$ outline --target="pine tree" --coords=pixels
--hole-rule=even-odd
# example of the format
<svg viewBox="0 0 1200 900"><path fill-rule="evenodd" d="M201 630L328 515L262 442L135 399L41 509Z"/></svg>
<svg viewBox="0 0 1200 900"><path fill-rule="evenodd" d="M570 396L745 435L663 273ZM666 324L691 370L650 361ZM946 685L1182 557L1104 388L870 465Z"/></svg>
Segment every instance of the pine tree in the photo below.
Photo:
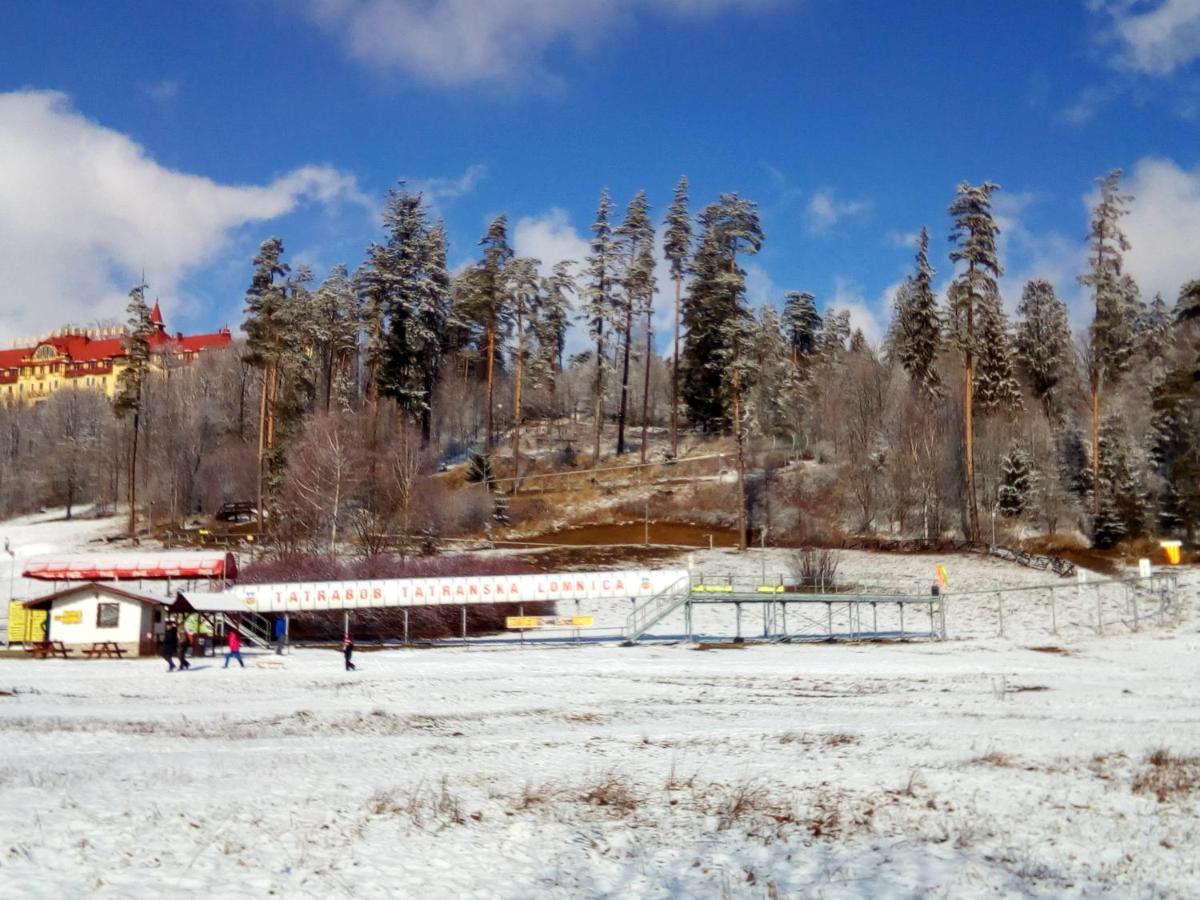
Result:
<svg viewBox="0 0 1200 900"><path fill-rule="evenodd" d="M348 408L350 400L349 378L351 366L357 354L359 333L361 326L358 301L345 264L339 263L332 268L314 297L314 324L316 340L316 350L321 362L324 411L330 413L335 398L340 408Z"/></svg>
<svg viewBox="0 0 1200 900"><path fill-rule="evenodd" d="M551 275L543 279L541 289L543 300L543 311L539 321L540 328L537 335L542 357L549 364L552 374L557 375L563 371L563 357L571 313L571 298L577 291L574 277L571 271L575 264L573 260L565 260L555 264Z"/></svg>
<svg viewBox="0 0 1200 900"><path fill-rule="evenodd" d="M757 324L757 332L753 341L755 372L753 393L747 395L754 413L753 429L763 434L781 434L785 431L788 415L787 403L791 400L800 401L791 391L794 368L790 360L791 345L784 333L784 327L779 313L774 306L767 304L761 310Z"/></svg>
<svg viewBox="0 0 1200 900"><path fill-rule="evenodd" d="M728 424L728 407L723 396L724 373L716 362L727 356L726 341L730 335L722 327L737 316L745 294L745 274L736 261L739 253L751 254L759 250L763 237L756 204L734 195L722 195L719 202L709 205L699 217L702 232L691 266L692 278L682 311L686 340L681 360L683 397L692 421L709 429Z"/></svg>
<svg viewBox="0 0 1200 900"><path fill-rule="evenodd" d="M131 539L137 541L137 470L139 439L144 398L145 383L150 369L151 355L150 338L158 331L151 317L151 311L145 300L146 284L140 283L131 288L127 310L129 316L123 345L126 355L126 364L118 376L114 408L118 418L132 415L128 479L128 531Z"/></svg>
<svg viewBox="0 0 1200 900"><path fill-rule="evenodd" d="M507 301L515 328L516 340L513 350L513 435L512 439L513 469L513 495L518 492L520 473L520 446L523 409L523 391L525 370L532 360L531 344L538 331L541 308L540 283L537 271L540 261L527 257L515 257L506 265Z"/></svg>
<svg viewBox="0 0 1200 900"><path fill-rule="evenodd" d="M964 440L968 525L968 540L979 541L979 523L975 481L974 434L975 356L978 350L975 323L976 307L984 298L996 293L996 281L1003 273L996 247L996 236L1000 232L991 210L992 194L1001 188L990 181L977 186L964 182L957 187L957 196L948 209L955 222L950 239L957 249L950 253L951 262L966 262L966 268L955 280L955 289L951 291L952 318L956 326L955 340L963 355L964 385Z"/></svg>
<svg viewBox="0 0 1200 900"><path fill-rule="evenodd" d="M747 543L746 450L750 435L750 426L754 416L754 410L747 401L748 394L753 387L757 374L755 342L760 335L756 321L743 302L744 290L733 295L730 314L720 325L721 338L714 364L722 377L720 389L726 417L731 424L735 442L738 493L737 508L737 530L739 549L745 551Z"/></svg>
<svg viewBox="0 0 1200 900"><path fill-rule="evenodd" d="M1088 370L1091 404L1093 478L1098 480L1102 457L1100 442L1102 394L1105 384L1115 382L1128 363L1132 350L1132 331L1129 310L1129 282L1122 276L1123 254L1131 246L1119 226L1119 219L1127 214L1126 206L1134 198L1120 193L1121 169L1114 169L1100 181L1100 199L1092 213L1088 237L1090 272L1079 277L1079 282L1093 291L1095 306L1088 351Z"/></svg>
<svg viewBox="0 0 1200 900"><path fill-rule="evenodd" d="M975 381L975 398L983 412L1006 411L1012 412L1021 408L1022 399L1018 383L1014 373L1012 345L1008 334L1007 323L1000 298L996 291L990 289L977 305L977 363Z"/></svg>
<svg viewBox="0 0 1200 900"><path fill-rule="evenodd" d="M594 441L592 465L597 467L600 457L600 443L603 421L603 393L607 362L605 347L606 328L613 322L615 310L614 296L618 281L618 258L610 222L613 204L606 187L601 194L586 266L587 282L584 295L583 314L587 321L589 334L596 344L595 359L595 378L593 391Z"/></svg>
<svg viewBox="0 0 1200 900"><path fill-rule="evenodd" d="M507 240L507 217L502 214L495 218L480 243L483 248L483 259L479 266L476 284L478 288L477 302L484 328L487 396L486 421L486 446L489 451L494 447L495 437L493 425L495 365L498 344L507 332L510 311L506 302L505 269L513 254Z"/></svg>
<svg viewBox="0 0 1200 900"><path fill-rule="evenodd" d="M364 337L363 352L366 371L364 388L367 401L373 406L378 402L385 347L384 336L388 298L386 248L374 242L367 250L365 262L355 272L353 284L359 300Z"/></svg>
<svg viewBox="0 0 1200 900"><path fill-rule="evenodd" d="M1195 279L1188 282L1182 287L1174 309L1174 315L1177 323L1200 321L1200 279Z"/></svg>
<svg viewBox="0 0 1200 900"><path fill-rule="evenodd" d="M1014 519L1021 517L1028 507L1033 487L1033 475L1028 455L1019 447L1012 447L1002 460L1002 480L998 492L998 510L1005 518Z"/></svg>
<svg viewBox="0 0 1200 900"><path fill-rule="evenodd" d="M1018 363L1029 384L1032 396L1039 401L1048 420L1055 422L1056 390L1067 375L1072 344L1066 305L1056 296L1053 286L1046 280L1032 280L1026 284L1018 310L1020 318L1016 329L1016 346Z"/></svg>
<svg viewBox="0 0 1200 900"><path fill-rule="evenodd" d="M621 336L623 352L622 376L618 415L617 455L621 455L626 451L625 431L629 405L629 381L632 329L635 316L640 316L649 308L654 286L653 229L649 216L649 206L644 189L638 192L628 206L624 220L615 232L617 252L622 260L621 292L617 297L617 314L622 321Z"/></svg>
<svg viewBox="0 0 1200 900"><path fill-rule="evenodd" d="M245 319L242 327L247 336L246 360L261 371L262 383L260 399L258 438L257 505L260 531L264 525L266 468L274 449L273 441L275 409L280 390L282 360L287 346L288 333L286 308L288 266L283 260L284 245L281 239L273 237L265 241L253 261L255 269L245 300Z"/></svg>
<svg viewBox="0 0 1200 900"><path fill-rule="evenodd" d="M1159 377L1152 389L1152 415L1147 442L1148 456L1158 483L1158 524L1164 532L1184 537L1193 543L1200 520L1200 448L1197 437L1200 433L1200 402L1191 373L1181 367Z"/></svg>
<svg viewBox="0 0 1200 900"><path fill-rule="evenodd" d="M817 349L817 342L822 328L822 320L815 307L815 296L809 291L790 291L785 294L783 325L787 335L793 365L799 366L803 358L813 355Z"/></svg>
<svg viewBox="0 0 1200 900"><path fill-rule="evenodd" d="M671 406L671 453L673 459L678 457L678 440L680 323L683 280L688 268L692 237L692 228L688 208L688 179L683 175L676 187L673 199L664 221L664 254L670 265L672 278L675 284Z"/></svg>
<svg viewBox="0 0 1200 900"><path fill-rule="evenodd" d="M1094 482L1092 471L1089 445L1077 429L1071 428L1061 435L1058 448L1059 464L1059 477L1067 491L1082 503L1086 503L1092 495Z"/></svg>
<svg viewBox="0 0 1200 900"><path fill-rule="evenodd" d="M1146 509L1145 495L1134 473L1121 423L1115 418L1111 416L1105 418L1101 428L1100 447L1102 462L1098 472L1095 494L1096 507L1093 522L1093 540L1096 546L1102 548L1111 547L1121 539L1140 535L1144 529Z"/></svg>
<svg viewBox="0 0 1200 900"><path fill-rule="evenodd" d="M1173 317L1161 294L1157 293L1149 305L1144 311L1137 324L1137 352L1139 356L1157 370L1162 370L1174 339Z"/></svg>
<svg viewBox="0 0 1200 900"><path fill-rule="evenodd" d="M915 272L905 282L897 293L895 322L896 328L894 353L914 384L930 397L939 397L942 392L941 380L936 365L941 343L941 324L933 282L935 272L928 259L928 232L923 227L919 238Z"/></svg>

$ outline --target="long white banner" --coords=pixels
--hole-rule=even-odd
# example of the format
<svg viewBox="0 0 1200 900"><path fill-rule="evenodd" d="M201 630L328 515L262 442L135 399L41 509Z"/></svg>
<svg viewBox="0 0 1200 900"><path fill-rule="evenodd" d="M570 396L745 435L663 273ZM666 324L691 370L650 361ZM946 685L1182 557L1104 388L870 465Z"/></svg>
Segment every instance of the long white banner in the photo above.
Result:
<svg viewBox="0 0 1200 900"><path fill-rule="evenodd" d="M479 576L324 582L300 582L236 585L224 593L238 597L243 610L262 613L414 606L426 606L607 599L645 599L660 592L688 575L685 569L660 569L497 576Z"/></svg>

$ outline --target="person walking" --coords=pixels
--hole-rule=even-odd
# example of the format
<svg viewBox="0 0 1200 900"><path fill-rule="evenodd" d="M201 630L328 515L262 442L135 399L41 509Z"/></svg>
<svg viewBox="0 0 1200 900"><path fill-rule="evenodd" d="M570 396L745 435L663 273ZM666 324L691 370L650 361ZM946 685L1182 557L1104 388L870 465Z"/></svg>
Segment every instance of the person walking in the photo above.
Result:
<svg viewBox="0 0 1200 900"><path fill-rule="evenodd" d="M351 662L354 649L353 636L347 635L344 641L343 652L346 671L356 671L356 666Z"/></svg>
<svg viewBox="0 0 1200 900"><path fill-rule="evenodd" d="M190 669L190 665L187 660L187 653L189 646L189 636L185 626L180 630L178 638L178 661L180 671Z"/></svg>
<svg viewBox="0 0 1200 900"><path fill-rule="evenodd" d="M240 637L236 629L229 631L227 642L227 651L224 658L224 664L223 668L228 668L229 664L231 658L235 658L243 669L245 665L240 652L241 644Z"/></svg>
<svg viewBox="0 0 1200 900"><path fill-rule="evenodd" d="M161 654L167 662L169 667L168 672L174 672L176 667L174 659L179 652L179 639L177 627L174 623L168 623L165 629L161 650Z"/></svg>
<svg viewBox="0 0 1200 900"><path fill-rule="evenodd" d="M283 655L283 651L286 638L287 627L285 617L281 615L276 617L273 623L273 640L275 644L275 651L276 655Z"/></svg>

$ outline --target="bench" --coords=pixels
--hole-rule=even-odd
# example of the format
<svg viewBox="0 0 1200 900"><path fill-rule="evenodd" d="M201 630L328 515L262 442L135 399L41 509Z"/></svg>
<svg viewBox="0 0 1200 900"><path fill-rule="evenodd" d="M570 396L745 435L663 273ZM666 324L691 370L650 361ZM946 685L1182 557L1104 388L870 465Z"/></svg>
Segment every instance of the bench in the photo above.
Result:
<svg viewBox="0 0 1200 900"><path fill-rule="evenodd" d="M119 646L116 642L108 641L94 642L90 648L82 651L84 655L89 658L97 658L104 657L121 659L129 651Z"/></svg>
<svg viewBox="0 0 1200 900"><path fill-rule="evenodd" d="M59 656L63 659L68 659L71 652L62 641L54 641L47 640L27 643L24 650L35 658L44 659L51 656Z"/></svg>

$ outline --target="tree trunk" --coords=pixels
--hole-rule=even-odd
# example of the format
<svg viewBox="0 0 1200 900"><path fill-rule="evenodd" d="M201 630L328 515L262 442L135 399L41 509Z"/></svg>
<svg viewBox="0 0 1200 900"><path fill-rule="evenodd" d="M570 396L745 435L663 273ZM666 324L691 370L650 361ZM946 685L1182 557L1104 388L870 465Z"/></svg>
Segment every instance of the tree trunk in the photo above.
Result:
<svg viewBox="0 0 1200 900"><path fill-rule="evenodd" d="M979 535L979 528L973 452L974 446L973 395L973 353L968 350L965 356L964 371L964 426L965 460L967 481L968 541L977 542ZM968 311L968 328L970 333L972 314Z"/></svg>
<svg viewBox="0 0 1200 900"><path fill-rule="evenodd" d="M516 495L518 490L520 471L520 441L522 406L523 370L524 336L523 317L517 316L518 335L517 340L517 351L514 366L513 429L513 471L512 496Z"/></svg>
<svg viewBox="0 0 1200 900"><path fill-rule="evenodd" d="M494 305L489 319L486 338L487 342L486 374L487 392L486 428L486 451L491 451L494 446L493 421L494 358L495 352L495 312Z"/></svg>
<svg viewBox="0 0 1200 900"><path fill-rule="evenodd" d="M651 360L653 349L652 318L652 308L647 304L646 317L646 343L644 373L642 415L641 446L640 460L643 465L647 462L648 436L648 424L651 366Z"/></svg>
<svg viewBox="0 0 1200 900"><path fill-rule="evenodd" d="M140 413L135 410L133 418L133 430L131 442L131 448L129 470L129 484L128 488L129 500L129 510L128 523L129 537L136 542L137 538L137 504L136 479L138 448L138 440L140 421Z"/></svg>
<svg viewBox="0 0 1200 900"><path fill-rule="evenodd" d="M1100 485L1099 481L1100 451L1099 435L1100 430L1101 376L1098 367L1091 381L1091 457L1093 508L1093 516L1097 515L1099 510ZM1098 364L1093 360L1094 367Z"/></svg>
<svg viewBox="0 0 1200 900"><path fill-rule="evenodd" d="M745 456L744 451L744 435L741 422L740 401L740 373L735 369L732 375L733 403L733 419L737 464L737 534L739 550L745 551L747 547L746 524Z"/></svg>
<svg viewBox="0 0 1200 900"><path fill-rule="evenodd" d="M622 385L618 416L618 426L617 455L623 455L626 449L625 440L625 432L629 386L629 375L631 350L632 310L632 298L627 298L627 305L625 322L623 332L623 341L624 345L623 358Z"/></svg>
<svg viewBox="0 0 1200 900"><path fill-rule="evenodd" d="M264 531L263 513L264 509L264 478L266 435L266 417L268 386L269 366L263 369L260 403L257 456L258 460L256 509L260 534Z"/></svg>
<svg viewBox="0 0 1200 900"><path fill-rule="evenodd" d="M674 345L672 367L671 435L672 459L678 458L678 397L679 375L679 337L682 277L675 277L676 291L674 313L674 332L673 337Z"/></svg>
<svg viewBox="0 0 1200 900"><path fill-rule="evenodd" d="M597 338L596 361L596 370L594 390L594 447L592 463L593 468L598 467L600 456L600 445L602 425L603 364L604 354L603 335Z"/></svg>

